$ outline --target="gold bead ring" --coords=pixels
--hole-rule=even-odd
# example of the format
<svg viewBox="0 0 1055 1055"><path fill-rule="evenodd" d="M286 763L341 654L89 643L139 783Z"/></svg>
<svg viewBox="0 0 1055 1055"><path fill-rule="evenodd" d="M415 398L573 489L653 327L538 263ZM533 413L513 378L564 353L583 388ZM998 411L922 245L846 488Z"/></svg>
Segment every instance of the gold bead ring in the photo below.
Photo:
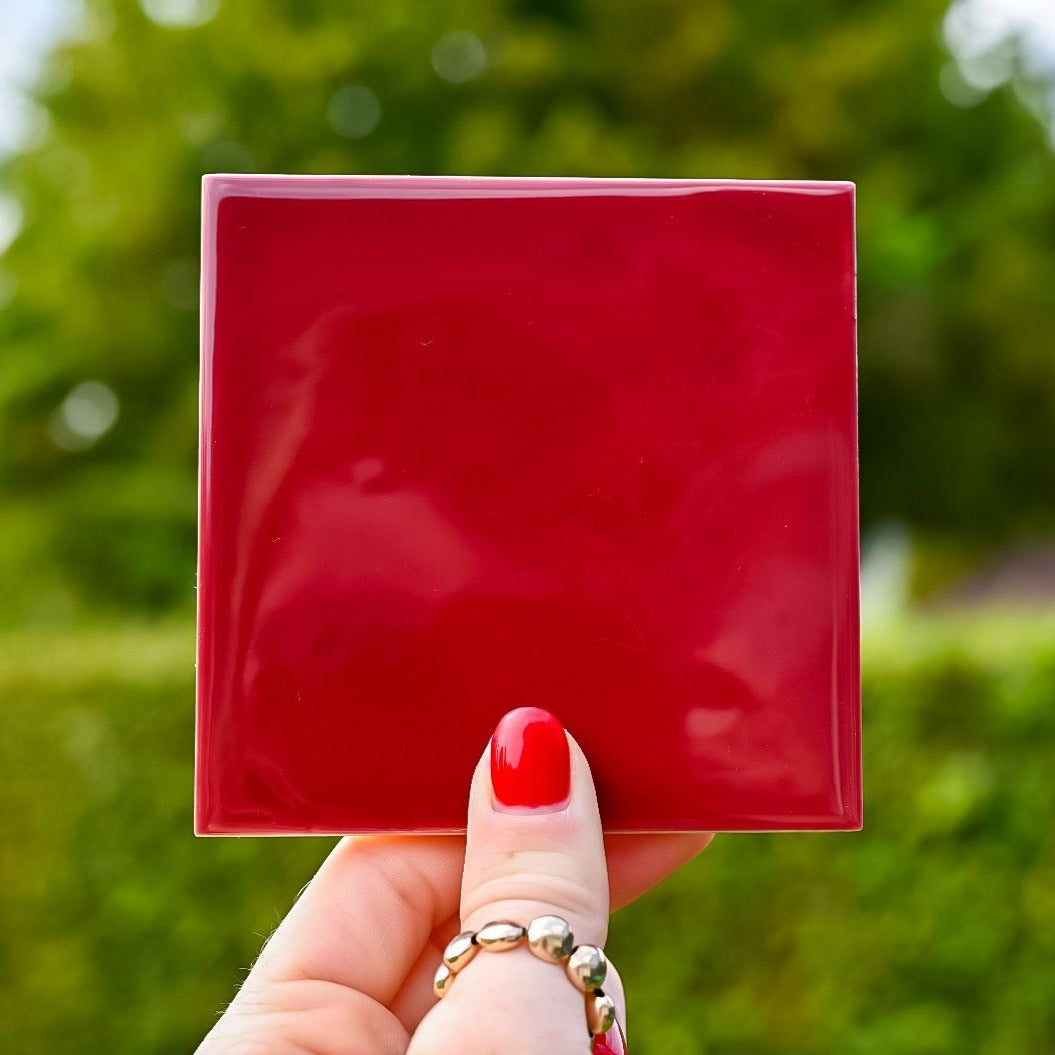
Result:
<svg viewBox="0 0 1055 1055"><path fill-rule="evenodd" d="M546 915L535 918L525 927L509 921L497 921L489 923L475 932L461 932L449 942L443 953L443 961L434 976L434 993L440 999L449 992L457 974L470 963L481 949L490 952L505 952L526 944L531 953L545 962L563 966L566 976L584 998L587 1029L591 1038L607 1033L616 1023L615 1001L601 988L607 976L608 962L603 949L590 945L575 945L568 921L556 916Z"/></svg>

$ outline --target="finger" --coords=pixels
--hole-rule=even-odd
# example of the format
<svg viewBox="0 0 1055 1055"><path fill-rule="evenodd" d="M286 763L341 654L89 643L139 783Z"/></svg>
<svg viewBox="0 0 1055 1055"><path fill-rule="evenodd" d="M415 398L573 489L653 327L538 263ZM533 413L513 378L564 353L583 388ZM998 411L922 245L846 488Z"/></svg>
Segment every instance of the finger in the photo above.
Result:
<svg viewBox="0 0 1055 1055"><path fill-rule="evenodd" d="M675 834L625 834L605 836L605 847L608 864L611 904L613 911L631 902L689 862L705 849L713 839L713 833L679 833Z"/></svg>
<svg viewBox="0 0 1055 1055"><path fill-rule="evenodd" d="M625 1047L621 1041L627 1037L627 1009L624 986L620 974L614 964L609 963L608 970L603 990L614 999L617 1009L617 1025L605 1035L606 1042L617 1055L626 1055Z"/></svg>
<svg viewBox="0 0 1055 1055"><path fill-rule="evenodd" d="M683 834L642 834L605 836L612 910L622 907L635 899L696 856L714 837L708 833ZM458 919L452 918L437 928L399 993L390 1006L404 1024L412 1029L436 1003L431 981L448 940L461 930ZM612 967L605 987L623 1014L625 1007L621 982L617 973Z"/></svg>
<svg viewBox="0 0 1055 1055"><path fill-rule="evenodd" d="M590 768L582 752L553 716L536 708L522 708L507 715L499 725L489 749L476 768L471 788L461 898L462 926L474 931L493 919L528 920L540 915L557 914L568 920L579 943L602 944L608 931L609 889L601 826Z"/></svg>
<svg viewBox="0 0 1055 1055"><path fill-rule="evenodd" d="M455 913L465 844L460 837L351 837L339 843L264 948L242 991L251 991L270 984L306 979L341 984L387 1006L394 999L436 928Z"/></svg>
<svg viewBox="0 0 1055 1055"><path fill-rule="evenodd" d="M275 1053L313 1052L317 1055L404 1055L409 1038L407 1030L388 1009L351 989L325 982L301 980L271 985L256 992L248 991L228 1009L199 1047L195 1055L243 1055L248 1052Z"/></svg>
<svg viewBox="0 0 1055 1055"><path fill-rule="evenodd" d="M471 787L461 904L462 930L476 931L491 921L510 920L525 925L538 916L555 915L569 921L576 944L603 945L607 933L609 890L601 826L591 773L581 750L551 715L534 708L523 708L508 715L498 725L489 750L476 769ZM423 1021L409 1048L416 1055L443 1055L454 1050L466 1055L503 1050L550 1055L583 1055L587 1038L584 999L559 966L543 962L521 947L503 955L482 951L457 978L449 993Z"/></svg>
<svg viewBox="0 0 1055 1055"><path fill-rule="evenodd" d="M442 954L448 943L460 930L460 921L456 914L435 929L418 960L410 970L400 990L389 1005L390 1009L411 1032L436 1002L433 986L433 979L438 966L442 960Z"/></svg>

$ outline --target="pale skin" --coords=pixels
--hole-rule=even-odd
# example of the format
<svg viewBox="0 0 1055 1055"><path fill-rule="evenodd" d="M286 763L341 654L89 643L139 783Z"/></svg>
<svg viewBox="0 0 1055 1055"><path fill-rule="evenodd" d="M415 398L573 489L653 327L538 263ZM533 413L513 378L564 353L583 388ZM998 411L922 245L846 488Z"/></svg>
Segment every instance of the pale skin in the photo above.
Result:
<svg viewBox="0 0 1055 1055"><path fill-rule="evenodd" d="M466 837L354 837L341 840L263 950L241 990L198 1049L198 1055L586 1055L583 1001L559 968L536 959L524 947L502 954L480 953L458 976L442 1002L433 995L432 980L446 943L457 933L503 919L525 922L547 913L568 919L577 943L604 945L610 912L634 899L698 854L712 838L705 834L603 837L589 765L571 737L571 793L567 805L555 810L505 809L493 797L487 751L478 764L471 783ZM626 1001L617 973L612 970L604 987L615 998L621 1023L626 1024Z"/></svg>

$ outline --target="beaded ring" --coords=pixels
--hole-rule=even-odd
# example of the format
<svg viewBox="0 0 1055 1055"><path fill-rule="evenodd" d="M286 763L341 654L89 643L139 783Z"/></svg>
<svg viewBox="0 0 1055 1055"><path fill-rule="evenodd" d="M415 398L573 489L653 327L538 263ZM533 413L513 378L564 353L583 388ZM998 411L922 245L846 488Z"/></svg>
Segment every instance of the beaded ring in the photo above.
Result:
<svg viewBox="0 0 1055 1055"><path fill-rule="evenodd" d="M547 915L534 918L527 927L508 921L491 922L475 932L462 932L449 942L443 954L443 961L434 976L434 992L440 999L449 992L456 975L483 949L489 952L503 952L513 949L526 942L530 951L541 960L563 966L570 981L584 996L587 1029L592 1040L606 1033L616 1025L616 1009L614 1000L601 989L607 975L608 961L600 947L588 945L575 945L569 923L560 917Z"/></svg>

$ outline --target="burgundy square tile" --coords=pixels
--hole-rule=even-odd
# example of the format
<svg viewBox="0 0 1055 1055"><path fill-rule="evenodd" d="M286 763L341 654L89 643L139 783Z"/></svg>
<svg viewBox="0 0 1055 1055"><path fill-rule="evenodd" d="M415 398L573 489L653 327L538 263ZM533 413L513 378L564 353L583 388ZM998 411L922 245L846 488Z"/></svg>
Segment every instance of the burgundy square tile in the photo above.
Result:
<svg viewBox="0 0 1055 1055"><path fill-rule="evenodd" d="M609 830L856 829L861 820L853 192L850 184L518 179L216 176L205 178L196 830L213 834L459 829L471 772L498 717L514 705L551 709L580 741L595 769L604 820Z"/></svg>

